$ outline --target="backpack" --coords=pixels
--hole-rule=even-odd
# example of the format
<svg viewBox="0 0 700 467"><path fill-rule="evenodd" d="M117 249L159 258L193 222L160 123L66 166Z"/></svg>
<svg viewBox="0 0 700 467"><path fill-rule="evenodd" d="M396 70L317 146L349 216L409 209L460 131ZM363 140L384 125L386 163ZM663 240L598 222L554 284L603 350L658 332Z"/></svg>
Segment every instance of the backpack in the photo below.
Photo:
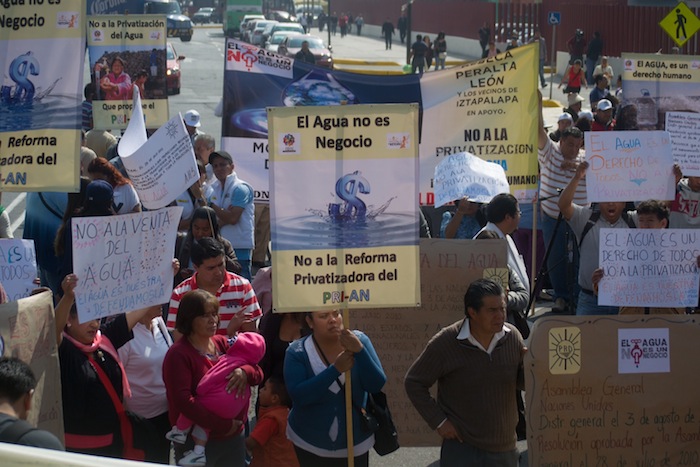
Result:
<svg viewBox="0 0 700 467"><path fill-rule="evenodd" d="M36 431L37 429L27 422L17 418L13 423L8 424L4 429L0 430L0 442L3 442L15 444L22 444L18 441L28 433L32 431Z"/></svg>
<svg viewBox="0 0 700 467"><path fill-rule="evenodd" d="M579 250L586 235L600 218L601 213L598 207L596 206L590 216L588 220L583 229L580 240L578 244ZM637 228L633 221L629 216L626 211L623 211L621 217L627 224L631 228Z"/></svg>

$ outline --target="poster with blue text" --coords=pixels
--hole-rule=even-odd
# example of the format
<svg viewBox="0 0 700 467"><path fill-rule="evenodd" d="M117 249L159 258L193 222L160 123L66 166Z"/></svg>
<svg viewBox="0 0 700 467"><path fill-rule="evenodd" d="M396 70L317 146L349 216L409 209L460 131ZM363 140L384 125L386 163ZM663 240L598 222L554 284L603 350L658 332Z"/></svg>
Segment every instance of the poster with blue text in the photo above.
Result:
<svg viewBox="0 0 700 467"><path fill-rule="evenodd" d="M79 159L83 66L85 46L85 0L64 0L59 2L36 3L32 2L1 2L0 7L0 68L3 78L0 94L0 191L26 192L31 191L77 191L79 184Z"/></svg>
<svg viewBox="0 0 700 467"><path fill-rule="evenodd" d="M512 193L520 199L531 199L536 190L538 180L536 150L537 130L537 78L538 48L534 45L523 46L493 57L449 69L418 75L381 76L330 70L279 55L246 43L230 39L226 43L224 80L224 100L222 124L222 147L235 156L236 171L254 187L256 202L267 202L270 197L268 178L268 122L265 108L271 107L337 106L341 105L419 103L419 153L420 175L418 204L434 205L433 173L438 163L451 154L469 152L485 160L499 164L504 168Z"/></svg>
<svg viewBox="0 0 700 467"><path fill-rule="evenodd" d="M279 312L350 308L414 307L420 304L420 280L418 264L418 207L416 201L418 187L417 104L322 106L268 109L271 187L275 194L271 201L273 285L273 308Z"/></svg>

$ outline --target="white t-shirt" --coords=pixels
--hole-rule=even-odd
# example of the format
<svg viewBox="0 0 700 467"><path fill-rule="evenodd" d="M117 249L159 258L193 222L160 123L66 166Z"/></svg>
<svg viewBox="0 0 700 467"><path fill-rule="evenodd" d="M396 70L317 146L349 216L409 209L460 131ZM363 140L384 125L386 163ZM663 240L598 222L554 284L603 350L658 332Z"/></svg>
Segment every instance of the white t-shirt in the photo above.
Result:
<svg viewBox="0 0 700 467"><path fill-rule="evenodd" d="M113 208L117 214L128 214L133 212L133 210L140 202L136 191L130 183L121 185L114 188L113 203Z"/></svg>

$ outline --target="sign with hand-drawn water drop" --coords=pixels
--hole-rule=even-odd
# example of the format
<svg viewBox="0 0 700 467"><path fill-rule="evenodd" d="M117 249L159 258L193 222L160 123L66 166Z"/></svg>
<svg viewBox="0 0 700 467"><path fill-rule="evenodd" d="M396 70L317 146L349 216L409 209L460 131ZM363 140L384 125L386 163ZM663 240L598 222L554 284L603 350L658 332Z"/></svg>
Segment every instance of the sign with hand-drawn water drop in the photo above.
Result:
<svg viewBox="0 0 700 467"><path fill-rule="evenodd" d="M273 309L280 312L352 308L413 307L420 303L418 228L418 104L386 104L382 105L356 105L268 108L270 169L270 184L272 189L271 216L273 280Z"/></svg>

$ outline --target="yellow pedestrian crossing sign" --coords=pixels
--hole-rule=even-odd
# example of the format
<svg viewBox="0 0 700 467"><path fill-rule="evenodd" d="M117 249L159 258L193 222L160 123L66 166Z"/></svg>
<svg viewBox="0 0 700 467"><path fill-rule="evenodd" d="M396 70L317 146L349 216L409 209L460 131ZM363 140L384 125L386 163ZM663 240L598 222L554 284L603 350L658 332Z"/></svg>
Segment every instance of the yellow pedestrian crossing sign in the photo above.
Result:
<svg viewBox="0 0 700 467"><path fill-rule="evenodd" d="M673 8L665 18L661 20L659 24L663 29L679 47L684 45L700 28L700 19L681 1L677 6Z"/></svg>

